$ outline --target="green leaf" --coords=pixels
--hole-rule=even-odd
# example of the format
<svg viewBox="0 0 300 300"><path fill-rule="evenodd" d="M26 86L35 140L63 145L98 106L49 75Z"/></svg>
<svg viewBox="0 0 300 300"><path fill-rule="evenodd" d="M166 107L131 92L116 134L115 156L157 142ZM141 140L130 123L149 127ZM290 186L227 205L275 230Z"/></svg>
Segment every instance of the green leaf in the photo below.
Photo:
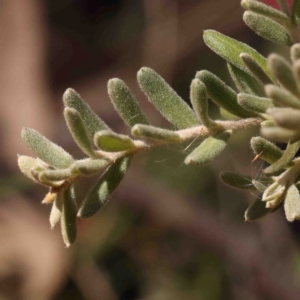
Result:
<svg viewBox="0 0 300 300"><path fill-rule="evenodd" d="M141 89L146 95L148 99L165 118L176 127L181 129L193 127L199 125L199 123L193 111L192 110L165 81L165 80L154 71L152 69L144 67L138 72L137 79Z"/></svg>
<svg viewBox="0 0 300 300"><path fill-rule="evenodd" d="M60 181L70 179L73 177L74 177L79 173L74 173L71 168L66 168L68 169L47 170L43 171L39 173L39 181L47 183L51 183L54 181Z"/></svg>
<svg viewBox="0 0 300 300"><path fill-rule="evenodd" d="M268 139L274 141L272 142L276 142L280 143L282 142L286 143L290 142L293 143L300 140L300 132L280 127L262 127L261 130L261 134Z"/></svg>
<svg viewBox="0 0 300 300"><path fill-rule="evenodd" d="M250 143L253 150L259 157L270 164L271 164L277 161L282 157L283 153L283 151L273 143L259 136L252 138Z"/></svg>
<svg viewBox="0 0 300 300"><path fill-rule="evenodd" d="M293 130L297 130L300 131L300 110L295 109L291 108L277 108L273 107L275 108L269 108L267 111L268 114L272 116L275 121L277 125L281 126L281 127Z"/></svg>
<svg viewBox="0 0 300 300"><path fill-rule="evenodd" d="M300 23L300 2L299 0L295 0L293 1L292 12L292 20L294 24L299 25Z"/></svg>
<svg viewBox="0 0 300 300"><path fill-rule="evenodd" d="M163 142L180 142L181 139L179 135L174 131L164 129L148 125L147 125L138 124L133 127L131 131L132 135L144 138L148 138L162 141Z"/></svg>
<svg viewBox="0 0 300 300"><path fill-rule="evenodd" d="M267 63L266 59L255 50L247 45L213 30L206 30L203 35L204 41L208 47L212 49L216 53L227 61L250 75L252 75L251 73L245 65L240 57L240 53L245 53L251 56L260 66L267 75L269 72L267 69Z"/></svg>
<svg viewBox="0 0 300 300"><path fill-rule="evenodd" d="M63 101L65 105L66 106L75 109L80 115L82 119L90 139L93 139L95 132L106 129L110 129L109 128L102 119L100 119L97 115L90 107L87 103L85 103L78 93L74 90L70 88L68 89L67 89L63 96Z"/></svg>
<svg viewBox="0 0 300 300"><path fill-rule="evenodd" d="M209 137L202 142L200 146L199 146L188 155L185 160L185 164L189 164L194 163L199 165L203 165L208 163L212 161L214 159L219 156L226 147L229 139L231 135L231 131L228 130Z"/></svg>
<svg viewBox="0 0 300 300"><path fill-rule="evenodd" d="M109 80L108 85L108 93L113 104L115 108L122 118L127 125L131 127L137 124L148 124L148 122L138 103L136 99L131 92L129 88L122 80L117 78Z"/></svg>
<svg viewBox="0 0 300 300"><path fill-rule="evenodd" d="M52 230L60 220L61 219L62 211L63 196L63 192L61 190L57 195L52 205L52 209L51 210L49 219L51 227Z"/></svg>
<svg viewBox="0 0 300 300"><path fill-rule="evenodd" d="M226 110L224 108L220 107L220 114L222 117L223 118L226 120L237 120L241 119L241 118L233 114L232 114Z"/></svg>
<svg viewBox="0 0 300 300"><path fill-rule="evenodd" d="M300 43L296 43L298 44L294 44L291 48L290 51L290 55L293 62L296 62L299 58L300 60ZM298 1L299 2L300 4L300 1ZM300 8L300 5L299 6Z"/></svg>
<svg viewBox="0 0 300 300"><path fill-rule="evenodd" d="M270 175L274 174L288 166L292 161L294 158L298 150L300 145L299 142L295 142L297 143L288 143L287 147L280 159L279 159L271 165L264 170L264 172L265 174Z"/></svg>
<svg viewBox="0 0 300 300"><path fill-rule="evenodd" d="M258 97L253 95L247 94L241 93L243 94L238 94L238 101L239 105L243 107L245 109L259 113L265 113L268 108L274 106L272 100L268 98L262 97Z"/></svg>
<svg viewBox="0 0 300 300"><path fill-rule="evenodd" d="M273 85L267 85L266 84L265 89L267 96L273 100L273 102L276 106L289 107L300 109L300 100L293 95L289 92L277 86Z"/></svg>
<svg viewBox="0 0 300 300"><path fill-rule="evenodd" d="M94 142L97 147L105 151L112 152L117 152L135 148L135 146L134 141L127 136L125 135L117 134L109 130L103 130L101 131L96 133L94 137Z"/></svg>
<svg viewBox="0 0 300 300"><path fill-rule="evenodd" d="M260 199L256 199L248 208L245 213L245 221L250 222L250 221L254 221L263 217L269 213L273 211L272 210L271 208L266 208L266 203L264 202Z"/></svg>
<svg viewBox="0 0 300 300"><path fill-rule="evenodd" d="M248 27L252 29L255 33L264 38L278 44L290 46L292 45L292 41L291 37L285 28L281 25L271 19L255 13L246 11L243 16L244 21Z"/></svg>
<svg viewBox="0 0 300 300"><path fill-rule="evenodd" d="M197 79L194 79L192 82L190 92L190 96L191 102L195 112L201 122L204 126L209 128L217 126L216 125L216 124L213 120L212 121L208 115L208 101L206 87L204 83Z"/></svg>
<svg viewBox="0 0 300 300"><path fill-rule="evenodd" d="M36 182L38 182L34 176L32 174L32 170L38 168L42 170L47 168L47 165L44 163L39 159L34 158L27 156L22 155L18 155L18 165L22 173L32 180Z"/></svg>
<svg viewBox="0 0 300 300"><path fill-rule="evenodd" d="M215 103L229 112L237 116L244 118L250 117L257 116L257 114L250 112L239 106L237 99L237 95L235 91L228 86L220 79L209 71L201 71L196 73L196 78L205 84L208 94L209 98L215 102Z"/></svg>
<svg viewBox="0 0 300 300"><path fill-rule="evenodd" d="M284 13L265 4L255 0L242 0L241 4L244 9L249 10L251 11L272 19L275 21L279 22L284 25L290 24L290 20L288 16Z"/></svg>
<svg viewBox="0 0 300 300"><path fill-rule="evenodd" d="M222 181L224 183L228 185L233 188L245 190L253 189L254 187L252 183L252 179L250 176L246 176L230 172L224 171L220 173L220 178Z"/></svg>
<svg viewBox="0 0 300 300"><path fill-rule="evenodd" d="M106 170L104 174L100 177L98 181L88 194L81 206L78 213L78 217L85 218L90 217L96 213L108 200L112 193L117 187L120 183L128 169L132 157L126 157L118 160L110 167Z"/></svg>
<svg viewBox="0 0 300 300"><path fill-rule="evenodd" d="M251 56L245 53L241 53L240 56L241 59L251 74L264 85L266 84L273 83L274 79L272 75L268 72L268 74L265 69L263 69L259 63Z"/></svg>
<svg viewBox="0 0 300 300"><path fill-rule="evenodd" d="M295 185L291 185L287 191L284 203L284 209L286 217L286 219L290 222L292 222L296 220L300 220L300 195L298 190L296 186Z"/></svg>
<svg viewBox="0 0 300 300"><path fill-rule="evenodd" d="M271 54L268 58L268 68L277 79L281 86L288 90L293 94L297 96L300 96L295 79L294 78L291 66L284 58L276 54Z"/></svg>
<svg viewBox="0 0 300 300"><path fill-rule="evenodd" d="M53 143L36 131L32 129L28 128L23 128L21 134L23 140L27 147L39 158L48 164L54 167L59 168L68 168L72 164L74 160L73 160L72 156L63 149L57 145Z"/></svg>
<svg viewBox="0 0 300 300"><path fill-rule="evenodd" d="M81 159L83 160L79 160L74 163L74 169L77 171L81 174L86 176L90 176L95 174L102 170L106 169L110 164L110 163L108 160L104 159Z"/></svg>
<svg viewBox="0 0 300 300"><path fill-rule="evenodd" d="M231 64L227 63L227 66L230 74L235 84L239 91L248 94L260 96L264 96L264 91L262 87L253 76L252 76Z"/></svg>
<svg viewBox="0 0 300 300"><path fill-rule="evenodd" d="M95 158L96 157L94 149L92 143L90 139L84 123L83 120L80 115L76 110L72 108L66 107L64 110L64 116L69 130L73 138L81 150L85 153L91 157Z"/></svg>
<svg viewBox="0 0 300 300"><path fill-rule="evenodd" d="M69 187L63 191L62 198L63 196L62 203L61 228L61 231L64 243L65 243L66 247L68 247L75 241L77 232L76 225L76 217L77 209L74 189L73 187Z"/></svg>

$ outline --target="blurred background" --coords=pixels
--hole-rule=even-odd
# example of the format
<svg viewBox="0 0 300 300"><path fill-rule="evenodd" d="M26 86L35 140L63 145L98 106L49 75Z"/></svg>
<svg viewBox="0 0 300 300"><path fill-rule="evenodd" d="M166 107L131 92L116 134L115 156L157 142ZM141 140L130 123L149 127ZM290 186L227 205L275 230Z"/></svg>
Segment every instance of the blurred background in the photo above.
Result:
<svg viewBox="0 0 300 300"><path fill-rule="evenodd" d="M189 103L189 86L197 70L208 69L232 85L224 62L207 48L202 41L203 29L214 29L251 45L265 55L274 50L288 56L287 49L274 47L253 34L242 22L242 10L238 0L139 0L25 0L2 0L0 12L0 133L2 144L0 155L0 300L27 299L37 300L57 299L116 300L120 299L163 300L199 299L205 300L241 299L245 300L300 299L300 278L299 223L287 224L282 209L255 223L244 223L244 211L256 195L233 190L220 183L218 173L222 170L233 171L258 178L264 164L258 160L252 162L254 155L248 146L250 138L259 132L244 131L234 136L229 148L213 164L201 168L183 165L184 158L200 141L172 148L156 149L135 158L128 173L108 204L94 218L78 221L78 239L70 249L64 248L59 227L51 231L48 218L51 207L39 204L47 191L23 176L17 168L17 154L30 154L21 141L20 134L22 126L32 127L65 148L77 158L83 157L68 133L62 114L62 94L66 88L73 87L112 128L121 133L129 132L113 109L106 91L107 80L114 77L122 78L134 92L152 124L163 127L172 128L154 109L139 90L136 80L136 72L143 66L151 67L165 78L184 99ZM92 182L81 182L77 190L80 202ZM211 115L220 118L217 108L210 104Z"/></svg>

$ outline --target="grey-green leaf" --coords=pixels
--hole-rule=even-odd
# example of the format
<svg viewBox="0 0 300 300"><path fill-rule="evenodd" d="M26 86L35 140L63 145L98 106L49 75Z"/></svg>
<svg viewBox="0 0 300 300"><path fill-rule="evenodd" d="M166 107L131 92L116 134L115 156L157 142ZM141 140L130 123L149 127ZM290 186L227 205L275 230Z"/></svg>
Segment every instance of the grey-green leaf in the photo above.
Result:
<svg viewBox="0 0 300 300"><path fill-rule="evenodd" d="M135 148L135 145L133 140L127 136L125 135L117 134L109 130L103 130L101 131L96 133L94 137L94 142L96 146L104 151L113 152L123 151Z"/></svg>
<svg viewBox="0 0 300 300"><path fill-rule="evenodd" d="M92 142L88 134L84 123L79 112L72 108L66 107L64 110L64 116L69 130L73 138L81 150L85 153L91 157L96 157Z"/></svg>
<svg viewBox="0 0 300 300"><path fill-rule="evenodd" d="M286 219L290 222L292 222L296 220L300 220L300 195L298 190L296 186L295 185L291 185L287 191L286 196L284 202L284 212L285 210Z"/></svg>
<svg viewBox="0 0 300 300"><path fill-rule="evenodd" d="M90 107L80 96L76 91L70 88L68 89L67 89L63 96L63 101L65 105L66 106L74 109L79 112L80 115L82 119L90 139L93 139L95 132L106 129L110 129L109 128L105 123Z"/></svg>
<svg viewBox="0 0 300 300"><path fill-rule="evenodd" d="M64 243L65 243L66 247L68 247L75 241L77 232L76 217L77 210L75 194L74 189L73 187L69 187L63 191L62 207L61 224L61 231Z"/></svg>
<svg viewBox="0 0 300 300"><path fill-rule="evenodd" d="M164 142L180 142L181 139L179 135L174 131L169 130L152 126L148 125L138 124L133 127L131 131L132 135L144 138L148 138L158 140Z"/></svg>
<svg viewBox="0 0 300 300"><path fill-rule="evenodd" d="M274 108L269 108L267 111L268 114L272 116L275 121L277 125L281 126L281 127L293 130L300 131L300 110L295 109L291 108L278 108L272 107Z"/></svg>
<svg viewBox="0 0 300 300"><path fill-rule="evenodd" d="M290 107L298 109L300 109L300 100L292 94L284 89L279 87L275 85L270 85L270 84L265 86L265 90L268 97L272 99L275 106Z"/></svg>
<svg viewBox="0 0 300 300"><path fill-rule="evenodd" d="M252 179L250 176L246 176L238 174L231 172L224 171L220 173L220 178L222 181L224 183L228 185L233 188L245 190L253 189L254 187L252 183Z"/></svg>
<svg viewBox="0 0 300 300"><path fill-rule="evenodd" d="M82 175L89 176L93 175L97 173L102 170L106 169L110 164L110 163L108 160L104 159L83 159L75 162L73 166L75 170L82 174Z"/></svg>
<svg viewBox="0 0 300 300"><path fill-rule="evenodd" d="M290 24L290 20L288 16L284 13L265 4L255 0L242 0L241 4L244 9L249 10L251 11L272 19L275 21L279 22L284 25Z"/></svg>
<svg viewBox="0 0 300 300"><path fill-rule="evenodd" d="M293 45L290 50L290 55L293 62L295 62L300 59L300 43L297 43ZM299 2L300 4L300 1L298 1ZM299 6L300 8L300 5Z"/></svg>
<svg viewBox="0 0 300 300"><path fill-rule="evenodd" d="M113 104L115 108L126 124L131 127L137 124L149 124L137 101L133 94L131 92L128 86L121 80L117 78L115 78L108 81L108 93Z"/></svg>
<svg viewBox="0 0 300 300"><path fill-rule="evenodd" d="M227 64L229 72L236 86L240 92L253 95L259 96L263 96L265 95L264 91L262 87L257 81L254 77L245 72L240 69L229 63Z"/></svg>
<svg viewBox="0 0 300 300"><path fill-rule="evenodd" d="M268 98L262 97L258 97L253 95L242 93L240 94L238 94L238 101L239 105L248 110L253 111L259 113L265 113L267 109L274 106L272 100Z"/></svg>
<svg viewBox="0 0 300 300"><path fill-rule="evenodd" d="M146 95L148 99L165 118L176 127L181 129L193 127L199 125L199 121L190 107L179 96L162 77L157 74L156 72L149 68L144 67L138 72L137 79L141 89Z"/></svg>
<svg viewBox="0 0 300 300"><path fill-rule="evenodd" d="M291 163L300 147L300 143L298 142L294 142L296 143L288 143L287 147L284 152L280 159L279 159L271 165L264 170L264 173L268 175L271 175L279 171L280 171L286 167Z"/></svg>
<svg viewBox="0 0 300 300"><path fill-rule="evenodd" d="M246 44L240 42L213 30L205 30L204 33L203 38L206 45L223 58L230 63L234 65L250 75L252 75L251 73L245 65L240 57L240 53L245 53L251 56L261 67L265 73L269 74L269 71L267 69L267 63L266 59L255 50Z"/></svg>
<svg viewBox="0 0 300 300"><path fill-rule="evenodd" d="M252 138L250 143L253 150L259 157L270 164L271 164L277 161L282 157L283 153L283 151L273 143L259 136Z"/></svg>
<svg viewBox="0 0 300 300"><path fill-rule="evenodd" d="M190 92L190 98L195 112L202 124L206 127L210 128L216 126L216 124L213 120L212 121L208 115L208 99L206 87L204 83L197 79L194 79L192 82Z"/></svg>
<svg viewBox="0 0 300 300"><path fill-rule="evenodd" d="M112 193L117 187L120 183L126 173L131 161L131 157L126 157L118 160L109 168L105 172L99 179L98 181L88 194L81 206L78 213L78 217L85 218L90 217L96 213L104 205L105 205Z"/></svg>
<svg viewBox="0 0 300 300"><path fill-rule="evenodd" d="M285 28L281 25L269 18L255 13L248 11L244 13L243 18L247 26L252 29L255 33L264 38L278 44L290 46L292 45L292 41L291 37Z"/></svg>
<svg viewBox="0 0 300 300"><path fill-rule="evenodd" d="M237 93L223 82L223 81L209 71L204 70L196 73L196 78L205 84L208 94L209 98L215 102L216 104L225 109L229 112L237 116L245 118L250 117L257 116L257 114L246 110L239 105L237 101Z"/></svg>
<svg viewBox="0 0 300 300"><path fill-rule="evenodd" d="M36 178L33 176L31 170L37 168L44 169L46 168L46 164L44 164L41 160L27 156L23 155L18 155L18 165L22 173L32 180L36 182L37 182Z"/></svg>
<svg viewBox="0 0 300 300"><path fill-rule="evenodd" d="M288 90L293 94L297 96L300 96L297 86L296 82L294 78L292 68L290 64L282 57L276 54L271 54L268 58L268 68L277 79L281 86Z"/></svg>
<svg viewBox="0 0 300 300"><path fill-rule="evenodd" d="M66 151L43 136L38 132L32 129L28 128L23 128L21 135L24 142L29 149L39 158L48 164L54 167L59 168L66 168L70 166L74 161L71 155L68 153Z"/></svg>
<svg viewBox="0 0 300 300"><path fill-rule="evenodd" d="M251 74L258 80L263 84L269 84L274 82L274 79L270 72L267 73L265 69L263 69L261 65L250 55L249 55L246 53L241 53L240 56L241 59Z"/></svg>
<svg viewBox="0 0 300 300"><path fill-rule="evenodd" d="M198 165L202 165L206 164L210 162L221 154L226 147L229 139L231 135L231 131L227 130L219 133L213 136L211 136L206 139L194 150L187 156L185 160L185 164L189 164L193 163Z"/></svg>

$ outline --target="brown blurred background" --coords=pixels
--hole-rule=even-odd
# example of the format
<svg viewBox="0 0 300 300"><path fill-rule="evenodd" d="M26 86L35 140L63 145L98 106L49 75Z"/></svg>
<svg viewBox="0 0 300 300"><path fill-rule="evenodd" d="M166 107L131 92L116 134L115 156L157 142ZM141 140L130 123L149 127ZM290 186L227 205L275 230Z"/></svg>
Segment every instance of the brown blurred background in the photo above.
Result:
<svg viewBox="0 0 300 300"><path fill-rule="evenodd" d="M48 220L49 207L39 204L47 190L31 183L17 169L17 154L30 154L20 139L21 126L32 127L65 148L77 158L83 157L68 133L62 115L62 94L66 88L73 86L108 124L118 132L128 132L110 103L106 90L106 82L113 77L122 78L132 89L151 122L158 126L169 126L147 101L138 88L135 75L142 66L151 67L164 77L184 99L188 100L190 82L198 70L208 69L230 83L225 63L205 46L202 40L203 29L214 29L250 44L266 55L270 52L271 44L265 44L245 27L242 21L242 11L238 0L186 0L46 0L2 0L0 14L0 105L0 131L2 143L0 155L1 174L0 191L0 300L15 299L45 300L50 299L103 299L180 300L191 299L212 300L235 299L241 300L299 299L300 283L299 225L287 223L281 210L254 224L244 223L243 215L249 201L253 201L255 195L231 190L219 182L218 175L219 170L230 170L258 177L263 166L261 162L250 163L254 156L248 147L250 138L255 132L242 132L234 137L229 149L211 165L203 168L183 166L183 159L198 142L173 148L156 149L135 159L129 172L109 203L93 218L79 222L79 235L75 244L69 249L64 248L59 228L51 231ZM90 186L90 180L81 183L77 189L80 201ZM218 110L211 104L211 114L219 119ZM280 53L286 53L286 49L276 48Z"/></svg>

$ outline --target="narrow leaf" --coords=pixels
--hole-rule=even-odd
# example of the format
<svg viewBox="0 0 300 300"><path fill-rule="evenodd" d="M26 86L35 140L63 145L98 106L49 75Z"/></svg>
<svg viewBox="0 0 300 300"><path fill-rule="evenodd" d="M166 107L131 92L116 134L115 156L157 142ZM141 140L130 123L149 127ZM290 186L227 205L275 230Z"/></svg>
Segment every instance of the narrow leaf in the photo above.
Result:
<svg viewBox="0 0 300 300"><path fill-rule="evenodd" d="M196 114L203 125L209 128L212 127L216 126L216 124L213 120L212 121L208 115L208 101L206 87L204 83L197 79L194 79L192 82L190 92L190 97L192 105Z"/></svg>
<svg viewBox="0 0 300 300"><path fill-rule="evenodd" d="M97 147L105 151L111 152L115 152L122 151L135 148L135 146L134 141L127 136L125 135L117 134L109 130L103 130L101 131L96 133L94 137L94 142Z"/></svg>
<svg viewBox="0 0 300 300"><path fill-rule="evenodd" d="M137 79L141 89L146 95L148 99L165 118L176 127L182 129L192 127L199 125L199 122L196 117L192 110L165 81L165 80L154 71L152 69L144 67L138 72Z"/></svg>
<svg viewBox="0 0 300 300"><path fill-rule="evenodd" d="M268 208L266 208L266 203L264 202L260 199L256 199L248 208L245 213L245 221L248 222L254 221L263 217L269 213L272 212L272 209Z"/></svg>
<svg viewBox="0 0 300 300"><path fill-rule="evenodd" d="M80 115L76 110L72 108L66 107L64 110L64 115L67 125L72 136L75 141L82 151L91 157L95 157L96 156L93 147L92 143L89 137L85 126L83 120Z"/></svg>
<svg viewBox="0 0 300 300"><path fill-rule="evenodd" d="M241 93L243 94L238 94L238 101L239 105L248 110L253 111L259 113L265 113L268 108L274 106L272 100L268 98L262 97L258 97L253 95L247 94Z"/></svg>
<svg viewBox="0 0 300 300"><path fill-rule="evenodd" d="M276 54L271 54L268 58L268 68L277 79L281 86L288 90L293 94L297 96L300 96L297 86L296 82L294 78L291 66L284 58Z"/></svg>
<svg viewBox="0 0 300 300"><path fill-rule="evenodd" d="M295 109L291 108L278 108L272 107L274 108L269 108L267 111L268 114L272 116L275 121L277 125L281 126L281 127L293 130L297 130L300 131L300 110Z"/></svg>
<svg viewBox="0 0 300 300"><path fill-rule="evenodd" d="M224 183L228 185L233 188L246 190L253 189L254 187L252 183L252 179L250 176L246 176L230 172L227 172L225 171L220 173L220 178L222 181Z"/></svg>
<svg viewBox="0 0 300 300"><path fill-rule="evenodd" d="M65 105L66 106L74 109L79 112L80 115L82 119L86 129L89 137L92 139L95 133L95 132L106 129L110 129L109 128L102 119L100 119L97 115L90 107L80 96L76 91L70 88L68 89L67 89L63 96L63 101Z"/></svg>
<svg viewBox="0 0 300 300"><path fill-rule="evenodd" d="M205 84L208 94L209 98L215 102L215 103L229 112L240 117L246 118L249 117L257 116L257 114L250 112L239 106L237 99L237 95L235 91L228 86L220 79L209 71L201 71L196 73L196 78Z"/></svg>
<svg viewBox="0 0 300 300"><path fill-rule="evenodd" d="M133 127L131 131L132 135L140 137L153 139L162 141L163 142L179 142L181 139L179 135L174 131L164 129L148 125L147 125L138 124Z"/></svg>
<svg viewBox="0 0 300 300"><path fill-rule="evenodd" d="M300 145L299 142L295 142L297 143L288 143L287 147L280 159L275 162L264 170L264 173L268 175L271 175L279 171L280 171L290 164L294 158L298 150Z"/></svg>
<svg viewBox="0 0 300 300"><path fill-rule="evenodd" d="M137 124L149 124L137 101L133 94L131 92L129 88L122 80L116 78L109 80L108 85L108 93L113 104L115 108L122 118L125 123L131 127Z"/></svg>
<svg viewBox="0 0 300 300"><path fill-rule="evenodd" d="M75 174L74 172L71 168L67 168L68 169L66 169L46 170L39 173L39 180L42 182L46 182L59 181L69 179L77 175L77 171Z"/></svg>
<svg viewBox="0 0 300 300"><path fill-rule="evenodd" d="M46 169L47 165L40 160L38 159L23 155L18 155L18 165L22 173L32 180L36 182L37 182L36 178L32 175L32 169L39 168L42 170L42 169Z"/></svg>
<svg viewBox="0 0 300 300"><path fill-rule="evenodd" d="M230 74L236 86L240 92L248 94L260 96L264 96L264 91L262 87L257 81L254 77L245 72L231 64L227 63L227 66Z"/></svg>
<svg viewBox="0 0 300 300"><path fill-rule="evenodd" d="M29 149L39 158L48 164L54 167L59 168L66 168L70 166L73 162L72 156L60 147L47 139L35 130L28 128L23 128L21 135L24 142Z"/></svg>
<svg viewBox="0 0 300 300"><path fill-rule="evenodd" d="M209 137L202 142L200 146L199 146L188 155L185 160L185 164L189 164L194 163L199 165L203 165L210 162L214 159L219 156L226 147L229 139L231 135L231 131L224 131L222 132L217 134Z"/></svg>
<svg viewBox="0 0 300 300"><path fill-rule="evenodd" d="M62 196L62 205L61 226L61 231L64 243L65 243L66 247L68 247L75 241L76 237L77 230L76 227L76 215L77 209L76 204L75 193L73 187L71 187L64 190Z"/></svg>
<svg viewBox="0 0 300 300"><path fill-rule="evenodd" d="M241 59L251 74L264 85L266 84L273 83L273 77L269 72L267 73L265 69L263 69L259 63L250 55L249 55L246 53L241 53L240 56Z"/></svg>
<svg viewBox="0 0 300 300"><path fill-rule="evenodd" d="M251 56L260 66L267 75L269 72L267 69L267 63L266 59L262 56L255 50L247 45L213 30L205 30L203 37L204 41L209 48L210 48L220 56L230 63L234 65L244 71L250 75L252 75L248 68L244 64L240 57L240 53L245 53Z"/></svg>
<svg viewBox="0 0 300 300"><path fill-rule="evenodd" d="M272 99L274 104L277 106L286 107L290 107L298 109L300 109L300 100L293 95L289 92L277 86L273 85L266 85L265 88L266 93L268 97Z"/></svg>
<svg viewBox="0 0 300 300"><path fill-rule="evenodd" d="M280 127L262 127L261 130L261 134L268 139L273 141L274 142L280 143L282 142L286 143L290 142L293 143L300 140L300 132Z"/></svg>
<svg viewBox="0 0 300 300"><path fill-rule="evenodd" d="M110 162L105 159L81 159L83 160L79 160L74 163L74 169L83 175L88 176L94 175L95 174L102 170L106 169L110 164Z"/></svg>
<svg viewBox="0 0 300 300"><path fill-rule="evenodd" d="M85 218L90 217L96 213L108 200L112 193L117 187L120 183L124 176L129 166L132 157L126 157L118 160L109 168L106 171L100 178L98 181L88 194L81 206L78 213L78 217Z"/></svg>
<svg viewBox="0 0 300 300"><path fill-rule="evenodd" d="M255 13L246 11L243 16L243 19L247 26L252 29L255 33L264 38L278 44L290 46L292 45L292 41L291 37L285 28L281 25L271 19Z"/></svg>
<svg viewBox="0 0 300 300"><path fill-rule="evenodd" d="M52 209L51 210L49 219L51 228L52 230L60 220L61 219L62 211L63 196L63 192L59 192L56 197L52 205Z"/></svg>
<svg viewBox="0 0 300 300"><path fill-rule="evenodd" d="M290 20L288 16L284 13L265 4L255 0L242 0L241 4L244 9L263 15L281 23L282 24L286 25L290 23Z"/></svg>
<svg viewBox="0 0 300 300"><path fill-rule="evenodd" d="M273 143L261 137L257 136L252 138L250 143L253 150L259 157L270 164L271 164L277 161L282 157L283 153L283 151Z"/></svg>

